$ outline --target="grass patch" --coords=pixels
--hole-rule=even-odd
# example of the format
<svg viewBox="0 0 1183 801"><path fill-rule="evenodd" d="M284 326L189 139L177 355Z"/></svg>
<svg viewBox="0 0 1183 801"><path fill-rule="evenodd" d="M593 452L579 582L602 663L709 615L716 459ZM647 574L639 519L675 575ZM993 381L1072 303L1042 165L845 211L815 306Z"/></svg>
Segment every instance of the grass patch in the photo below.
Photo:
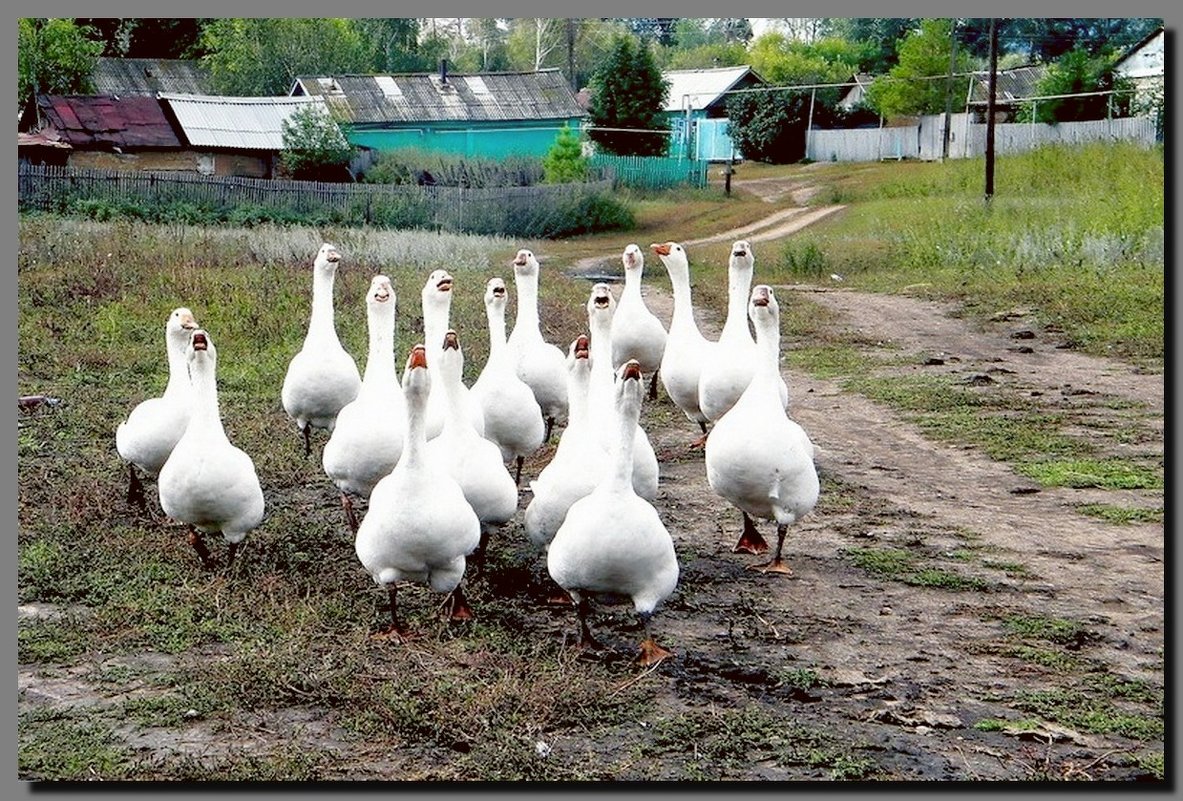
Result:
<svg viewBox="0 0 1183 801"><path fill-rule="evenodd" d="M1163 489L1164 479L1160 471L1122 459L1061 459L1015 465L1017 470L1037 481L1044 486L1058 486L1076 488L1124 489Z"/></svg>
<svg viewBox="0 0 1183 801"><path fill-rule="evenodd" d="M1039 721L1032 719L1008 720L993 718L986 718L974 723L973 728L980 731L997 732L1006 730L1021 731L1037 731L1040 727Z"/></svg>
<svg viewBox="0 0 1183 801"><path fill-rule="evenodd" d="M783 767L806 766L824 770L823 777L835 780L873 779L877 770L876 762L859 752L859 746L817 729L777 718L756 705L740 709L693 710L673 717L658 719L652 723L650 739L641 744L640 755L643 759L661 759L667 765L678 764L678 780L713 780L742 778L753 762L770 760Z"/></svg>
<svg viewBox="0 0 1183 801"><path fill-rule="evenodd" d="M104 724L80 720L42 710L35 710L20 715L18 727L18 769L22 780L39 781L81 781L121 779L131 753L120 744L112 731Z"/></svg>
<svg viewBox="0 0 1183 801"><path fill-rule="evenodd" d="M958 572L921 563L921 557L911 551L895 548L860 548L845 549L841 552L858 567L876 576L914 586L921 586L956 591L987 591L990 587L989 583L977 577L964 575Z"/></svg>
<svg viewBox="0 0 1183 801"><path fill-rule="evenodd" d="M1088 676L1083 687L1061 688L1018 692L1014 702L1019 709L1088 733L1115 735L1142 741L1161 740L1164 734L1164 726L1161 691L1153 689L1141 682L1126 681L1104 674ZM1115 702L1133 702L1137 705L1156 707L1145 712L1131 711Z"/></svg>
<svg viewBox="0 0 1183 801"><path fill-rule="evenodd" d="M1010 634L1017 637L1039 639L1074 648L1079 648L1087 642L1096 639L1095 635L1087 631L1082 624L1066 619L1019 615L1003 618L1003 627Z"/></svg>
<svg viewBox="0 0 1183 801"><path fill-rule="evenodd" d="M1098 503L1096 504L1083 504L1076 507L1077 511L1082 514L1116 524L1123 525L1135 523L1163 523L1165 509L1157 508L1129 507Z"/></svg>
<svg viewBox="0 0 1183 801"><path fill-rule="evenodd" d="M1127 357L1161 370L1164 351L1165 179L1163 151L1124 144L1097 144L1071 147L1045 147L1028 153L999 156L997 193L988 207L981 199L982 158L935 164L836 165L825 173L826 189L813 202L848 204L847 211L790 238L775 258L762 261L773 283L840 272L850 285L874 291L911 291L964 301L985 318L1004 305L1031 306L1042 323L1059 325L1069 340L1088 353Z"/></svg>

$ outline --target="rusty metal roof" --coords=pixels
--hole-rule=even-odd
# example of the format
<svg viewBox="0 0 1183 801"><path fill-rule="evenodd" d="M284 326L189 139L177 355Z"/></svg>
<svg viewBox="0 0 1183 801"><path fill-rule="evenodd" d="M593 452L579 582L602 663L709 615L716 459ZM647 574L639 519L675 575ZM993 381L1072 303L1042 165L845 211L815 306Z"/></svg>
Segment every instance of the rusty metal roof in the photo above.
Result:
<svg viewBox="0 0 1183 801"><path fill-rule="evenodd" d="M1035 97L1040 94L1038 86L1047 69L1041 65L1034 65L1005 70L998 70L996 78L996 103L1003 104L1018 102L1026 98ZM971 74L971 87L969 101L970 105L987 104L989 97L989 71L981 71Z"/></svg>
<svg viewBox="0 0 1183 801"><path fill-rule="evenodd" d="M160 100L168 105L175 116L185 138L192 146L227 148L242 150L283 150L282 123L300 108L315 106L328 113L324 101L318 97L238 97L161 93Z"/></svg>
<svg viewBox="0 0 1183 801"><path fill-rule="evenodd" d="M354 125L400 123L544 120L576 118L586 114L566 81L557 69L536 72L461 74L420 73L416 74L374 75L310 76L296 78L291 95L321 97L345 121Z"/></svg>
<svg viewBox="0 0 1183 801"><path fill-rule="evenodd" d="M182 144L156 97L138 96L129 97L66 95L41 95L36 99L45 123L42 130L48 136L51 128L57 138L75 147L166 148L179 148Z"/></svg>
<svg viewBox="0 0 1183 801"><path fill-rule="evenodd" d="M208 70L200 61L180 59L124 58L99 57L96 62L93 79L97 94L126 96L133 95L155 95L159 92L206 94L211 90L210 75Z"/></svg>

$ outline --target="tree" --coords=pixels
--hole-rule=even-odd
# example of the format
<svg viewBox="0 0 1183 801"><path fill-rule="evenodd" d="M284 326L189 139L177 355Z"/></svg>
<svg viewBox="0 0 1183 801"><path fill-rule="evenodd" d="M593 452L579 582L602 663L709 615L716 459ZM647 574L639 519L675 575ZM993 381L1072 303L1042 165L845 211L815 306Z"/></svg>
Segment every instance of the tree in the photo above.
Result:
<svg viewBox="0 0 1183 801"><path fill-rule="evenodd" d="M420 21L415 18L360 18L353 21L362 39L363 45L369 52L368 60L372 71L379 73L395 73L421 71L434 68L424 57L419 43Z"/></svg>
<svg viewBox="0 0 1183 801"><path fill-rule="evenodd" d="M767 92L734 94L728 97L727 102L730 135L736 147L746 159L777 164L794 163L805 157L805 138L810 97L808 92L785 90Z"/></svg>
<svg viewBox="0 0 1183 801"><path fill-rule="evenodd" d="M897 64L887 75L876 78L867 91L867 104L882 116L934 114L944 112L952 45L952 19L923 19L920 29L906 37L900 44ZM971 67L969 56L959 49L954 72L967 73ZM955 78L953 96L965 96L968 89L968 78Z"/></svg>
<svg viewBox="0 0 1183 801"><path fill-rule="evenodd" d="M565 183L585 180L589 161L583 156L580 136L565 125L560 131L554 143L543 159L544 183Z"/></svg>
<svg viewBox="0 0 1183 801"><path fill-rule="evenodd" d="M309 105L297 110L281 123L283 150L278 154L284 171L293 178L303 180L330 180L340 177L352 158L353 150L338 122L318 106Z"/></svg>
<svg viewBox="0 0 1183 801"><path fill-rule="evenodd" d="M1071 50L1049 66L1037 88L1038 95L1064 95L1132 89L1130 84L1112 71L1115 59L1112 55L1091 56L1085 47ZM1035 109L1037 121L1048 123L1102 119L1111 113L1116 117L1128 114L1132 99L1132 91L1119 94L1091 94L1081 97L1069 97L1037 102Z"/></svg>
<svg viewBox="0 0 1183 801"><path fill-rule="evenodd" d="M874 74L884 74L897 63L897 45L904 37L919 27L921 20L917 18L883 18L860 17L856 18L825 18L818 32L823 36L833 37L868 45L871 53L862 66L862 70Z"/></svg>
<svg viewBox="0 0 1183 801"><path fill-rule="evenodd" d="M77 25L73 20L64 18L18 18L18 96L22 113L36 108L36 95L41 94L87 93L93 90L92 78L96 60L103 50L102 43L93 39L91 30Z"/></svg>
<svg viewBox="0 0 1183 801"><path fill-rule="evenodd" d="M363 38L354 20L334 18L225 18L215 20L203 30L202 45L208 53L202 59L209 67L215 91L226 95L271 96L287 94L297 76L310 75L365 73L372 69L373 43Z"/></svg>
<svg viewBox="0 0 1183 801"><path fill-rule="evenodd" d="M649 48L637 41L634 36L625 34L615 38L610 56L592 79L593 90L591 116L594 127L590 131L591 138L608 152L623 155L664 155L668 148L667 135L655 131L668 130L668 124L663 116L668 88ZM597 129L630 129L626 130L601 130Z"/></svg>
<svg viewBox="0 0 1183 801"><path fill-rule="evenodd" d="M536 71L544 67L560 67L560 60L565 59L566 31L565 20L557 18L517 18L512 21L508 38L507 49L510 62L516 69L524 71Z"/></svg>

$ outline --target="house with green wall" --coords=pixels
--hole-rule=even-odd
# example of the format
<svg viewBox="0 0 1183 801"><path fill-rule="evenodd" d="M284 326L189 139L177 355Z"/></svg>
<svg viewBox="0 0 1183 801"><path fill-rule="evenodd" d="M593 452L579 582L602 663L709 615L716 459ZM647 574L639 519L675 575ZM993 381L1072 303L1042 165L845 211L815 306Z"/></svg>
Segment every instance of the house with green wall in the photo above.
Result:
<svg viewBox="0 0 1183 801"><path fill-rule="evenodd" d="M663 76L669 85L664 112L671 128L670 155L677 158L688 158L709 161L724 161L742 156L735 150L727 129L728 123L726 101L729 93L766 86L766 81L748 65L730 67L664 71Z"/></svg>
<svg viewBox="0 0 1183 801"><path fill-rule="evenodd" d="M587 116L559 69L522 72L450 74L444 61L439 72L410 74L315 76L297 78L289 94L321 97L341 122L351 143L378 151L415 149L444 154L497 159L515 156L544 156L564 125L578 129Z"/></svg>

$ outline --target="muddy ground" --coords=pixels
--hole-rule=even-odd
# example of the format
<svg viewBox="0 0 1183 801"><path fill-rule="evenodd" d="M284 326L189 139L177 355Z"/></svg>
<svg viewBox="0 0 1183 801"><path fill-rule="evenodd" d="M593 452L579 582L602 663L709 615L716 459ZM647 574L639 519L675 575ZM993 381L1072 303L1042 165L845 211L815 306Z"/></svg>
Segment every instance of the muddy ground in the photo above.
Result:
<svg viewBox="0 0 1183 801"><path fill-rule="evenodd" d="M823 496L814 512L790 532L785 551L793 576L768 575L748 569L760 558L731 552L740 531L740 515L709 490L701 451L687 447L699 432L662 396L648 413L650 438L662 464L657 507L675 541L682 568L680 586L655 618L654 631L676 656L636 677L656 698L657 708L671 711L756 708L786 727L803 723L830 733L873 768L836 771L834 764L788 765L763 756L708 778L822 780L866 775L904 780L1147 779L1144 757L1162 752L1163 743L1084 731L1022 708L1015 701L1025 693L1080 686L1084 674L1105 674L1162 688L1164 673L1164 532L1162 523L1115 525L1078 513L1082 502L1161 508L1163 492L1045 488L971 448L937 444L892 410L793 368L792 339L783 342L791 412L817 446ZM828 285L776 287L782 309L804 296L834 312L824 325L873 349L889 343L907 371L949 375L971 382L985 379L1115 427L1135 421L1155 434L1121 447L1141 453L1163 454L1163 376L1143 374L1119 362L1078 355L1015 309L978 328L949 306L902 296L871 295ZM233 737L195 722L181 731L123 727L119 736L145 754L183 754L212 759L233 751L263 753L294 738L340 754L340 776L367 778L406 776L410 754L374 754L347 740L319 710L303 708L248 716ZM64 669L20 668L20 709L112 705L137 690L113 696L83 679L93 665ZM1003 621L1019 618L1065 620L1079 624L1079 637L1061 645L1079 667L1074 671L1025 658ZM861 567L851 553L880 548L901 549L970 581L959 587L919 585ZM615 763L643 732L618 727L595 743L566 734L539 745L561 759L563 750ZM618 778L682 778L698 755L680 746L631 768L621 768ZM530 617L531 636L569 635L573 624L564 610L538 608ZM817 213L798 210L741 233L757 242L773 240ZM628 614L605 609L596 624L606 641L620 650L636 639L624 626ZM670 296L647 286L649 306L668 323ZM174 660L159 653L130 659L141 670L155 659L167 671ZM716 337L723 321L703 312L699 320L705 334ZM721 248L737 231L687 245ZM53 615L52 607L30 605L21 616ZM802 187L770 186L770 196Z"/></svg>

